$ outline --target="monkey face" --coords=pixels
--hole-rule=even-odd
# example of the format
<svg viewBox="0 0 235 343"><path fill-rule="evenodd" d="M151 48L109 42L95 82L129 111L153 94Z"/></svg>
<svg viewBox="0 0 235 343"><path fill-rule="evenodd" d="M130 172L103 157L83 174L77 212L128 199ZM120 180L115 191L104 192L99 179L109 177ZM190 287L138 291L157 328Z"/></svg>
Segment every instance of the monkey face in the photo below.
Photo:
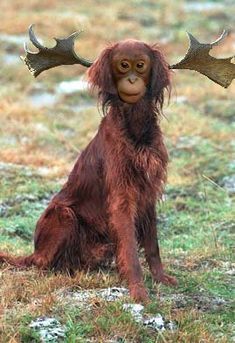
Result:
<svg viewBox="0 0 235 343"><path fill-rule="evenodd" d="M116 48L113 53L112 62L112 68L114 81L117 88L118 94L122 101L132 104L138 102L145 94L150 77L151 63L151 59L147 48L145 44L140 42L127 40L129 41L120 43Z"/></svg>

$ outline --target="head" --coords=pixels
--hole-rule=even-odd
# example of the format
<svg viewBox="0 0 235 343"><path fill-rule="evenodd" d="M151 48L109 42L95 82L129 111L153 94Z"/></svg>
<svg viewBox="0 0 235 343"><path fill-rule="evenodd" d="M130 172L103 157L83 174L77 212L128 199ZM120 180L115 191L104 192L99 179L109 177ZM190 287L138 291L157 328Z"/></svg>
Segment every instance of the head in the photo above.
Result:
<svg viewBox="0 0 235 343"><path fill-rule="evenodd" d="M148 50L144 43L139 42L135 41L125 41L117 44L113 51L111 62L111 66L113 78L119 97L124 102L132 104L137 102L145 95L150 80L151 64L151 59L149 55Z"/></svg>
<svg viewBox="0 0 235 343"><path fill-rule="evenodd" d="M130 104L135 104L143 98L156 104L156 108L161 109L163 104L165 88L169 89L170 83L169 70L168 66L161 53L156 47L152 47L142 42L134 40L127 40L115 44L105 49L100 56L89 69L88 74L89 81L92 87L98 87L101 101L103 106L112 102L118 99L122 102Z"/></svg>

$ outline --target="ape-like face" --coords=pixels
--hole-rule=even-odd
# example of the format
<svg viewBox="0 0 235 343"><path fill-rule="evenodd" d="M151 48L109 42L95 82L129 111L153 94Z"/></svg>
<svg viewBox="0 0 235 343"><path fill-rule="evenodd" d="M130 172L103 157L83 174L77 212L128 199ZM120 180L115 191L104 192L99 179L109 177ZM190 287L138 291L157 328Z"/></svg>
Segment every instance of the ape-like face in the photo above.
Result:
<svg viewBox="0 0 235 343"><path fill-rule="evenodd" d="M104 111L113 104L117 104L117 98L126 103L130 104L134 104L142 99L148 103L154 104L156 113L161 111L164 101L164 91L170 89L170 75L168 65L159 49L155 46L151 46L143 42L134 40L126 40L109 46L106 48L88 70L88 78L91 88L97 87L99 92L99 99Z"/></svg>
<svg viewBox="0 0 235 343"><path fill-rule="evenodd" d="M128 40L120 43L114 48L112 56L112 68L114 81L118 92L118 94L122 101L132 104L138 102L145 94L150 78L151 64L150 53L147 47L144 43L136 41L132 41Z"/></svg>

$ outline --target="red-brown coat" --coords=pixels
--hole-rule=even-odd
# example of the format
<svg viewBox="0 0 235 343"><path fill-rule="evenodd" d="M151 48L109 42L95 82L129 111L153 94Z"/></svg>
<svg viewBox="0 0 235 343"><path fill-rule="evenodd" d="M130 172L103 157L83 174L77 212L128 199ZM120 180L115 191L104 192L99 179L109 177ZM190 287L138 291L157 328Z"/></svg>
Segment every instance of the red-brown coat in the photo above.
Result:
<svg viewBox="0 0 235 343"><path fill-rule="evenodd" d="M77 269L94 268L110 261L115 257L120 274L126 279L129 285L131 296L138 301L146 300L147 294L143 281L141 268L138 257L138 246L143 247L154 281L175 284L175 279L165 274L162 267L157 239L155 206L157 200L161 198L166 177L168 157L158 121L164 101L164 90L169 89L170 81L168 66L159 50L144 43L130 40L118 43L105 49L101 55L89 70L88 75L91 86L99 88L99 97L104 113L99 129L96 135L79 157L66 183L62 189L51 201L48 207L38 221L35 233L35 250L32 255L25 257L12 257L4 253L0 253L0 262L5 261L20 267L34 265L40 268L67 271L71 273ZM151 69L144 96L134 104L122 101L118 94L113 70L114 56L127 51L137 55L142 51L149 56L151 63Z"/></svg>

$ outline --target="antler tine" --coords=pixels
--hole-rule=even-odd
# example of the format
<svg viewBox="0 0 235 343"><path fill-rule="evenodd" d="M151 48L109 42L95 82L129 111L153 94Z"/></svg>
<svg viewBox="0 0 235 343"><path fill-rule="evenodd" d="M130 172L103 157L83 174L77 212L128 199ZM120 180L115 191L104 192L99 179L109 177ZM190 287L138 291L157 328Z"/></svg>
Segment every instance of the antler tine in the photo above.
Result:
<svg viewBox="0 0 235 343"><path fill-rule="evenodd" d="M168 67L171 69L187 69L194 70L206 76L223 87L227 88L235 77L235 65L231 61L234 56L230 57L231 58L218 59L210 55L209 52L213 47L218 45L227 37L228 33L227 31L223 31L223 32L219 38L213 42L208 44L200 43L192 34L188 33L189 43L189 48L184 58L180 62Z"/></svg>
<svg viewBox="0 0 235 343"><path fill-rule="evenodd" d="M34 46L38 48L40 50L42 50L46 48L40 43L36 37L34 32L33 29L34 24L32 24L31 26L30 24L29 31L29 36L30 40Z"/></svg>
<svg viewBox="0 0 235 343"><path fill-rule="evenodd" d="M230 33L228 32L230 31L224 30L221 35L218 39L211 43L211 46L215 46L219 45L221 41L225 39L228 35Z"/></svg>
<svg viewBox="0 0 235 343"><path fill-rule="evenodd" d="M76 38L80 35L82 31L74 32L70 36L60 39L55 37L56 45L52 48L48 48L44 46L39 42L34 33L33 28L33 24L29 28L29 36L30 40L35 47L40 51L34 52L29 51L25 43L25 48L26 56L21 58L27 66L32 74L36 77L42 72L48 69L61 65L67 65L80 64L86 67L90 67L92 64L92 62L88 60L77 55L74 50L74 42Z"/></svg>

